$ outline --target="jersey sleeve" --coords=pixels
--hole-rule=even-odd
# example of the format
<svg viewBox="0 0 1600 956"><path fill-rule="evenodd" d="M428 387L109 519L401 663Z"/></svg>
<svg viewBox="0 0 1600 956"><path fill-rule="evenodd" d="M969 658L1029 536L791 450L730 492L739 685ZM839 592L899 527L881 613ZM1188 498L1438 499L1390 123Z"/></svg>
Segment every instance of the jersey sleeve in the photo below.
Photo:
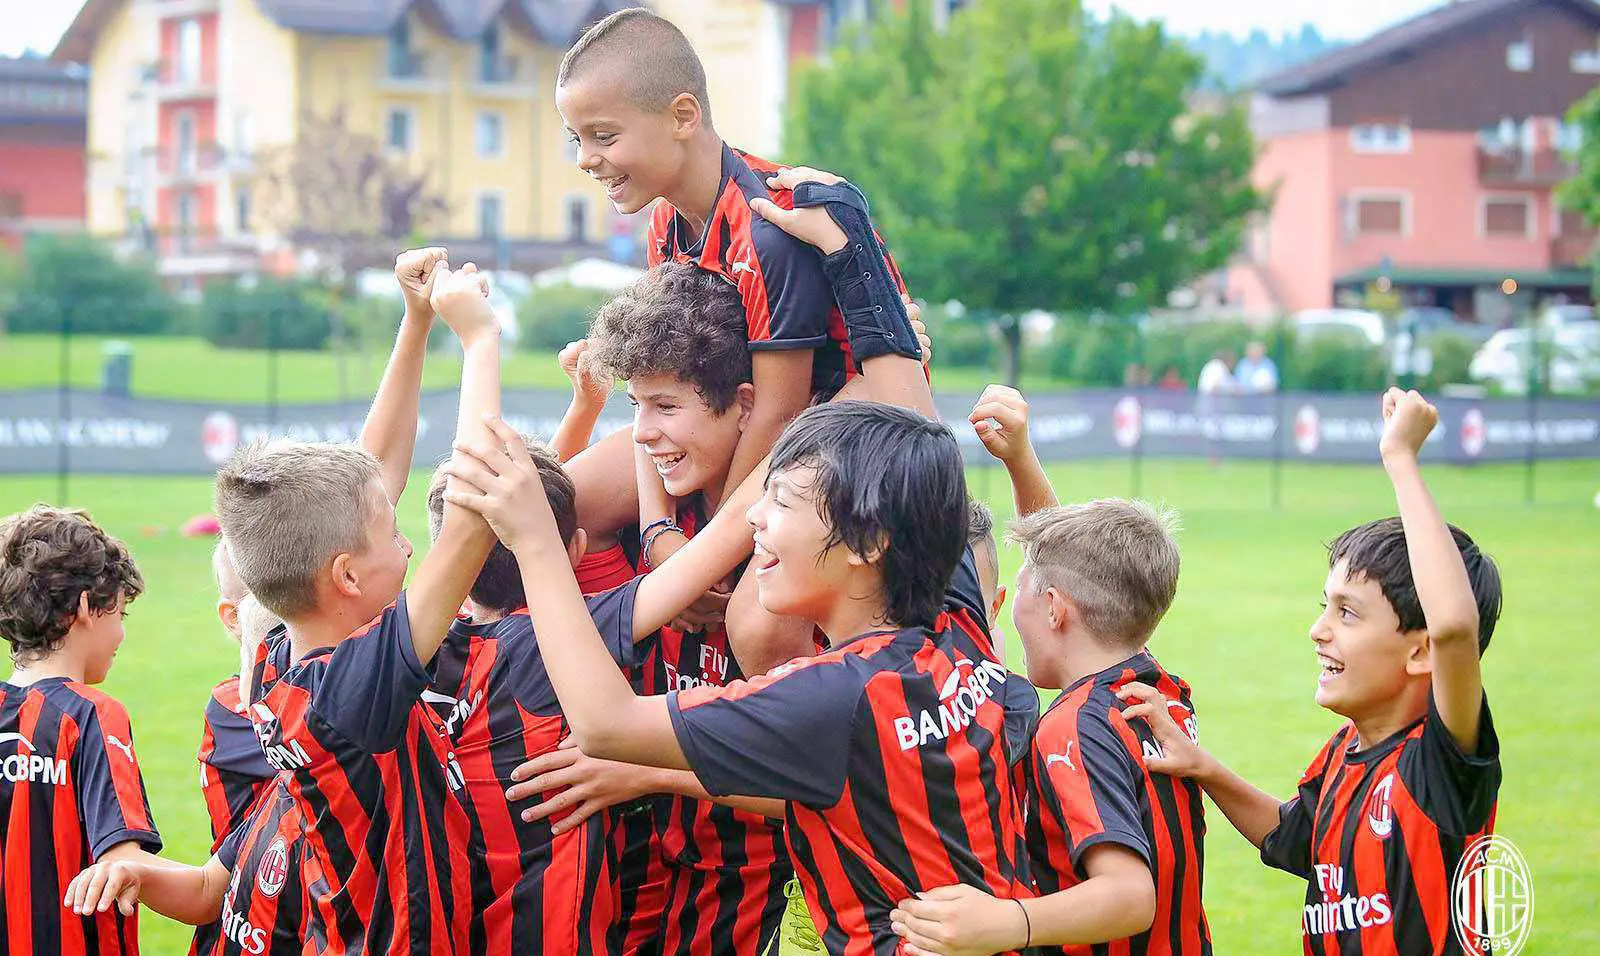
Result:
<svg viewBox="0 0 1600 956"><path fill-rule="evenodd" d="M1313 876L1312 859L1313 826L1325 776L1334 754L1345 743L1349 730L1348 726L1333 736L1301 777L1296 796L1279 806L1279 824L1264 838L1260 851L1261 861L1268 866L1308 879Z"/></svg>
<svg viewBox="0 0 1600 956"><path fill-rule="evenodd" d="M106 851L123 842L134 841L152 853L160 852L162 843L153 823L147 794L134 750L130 723L126 711L115 701L102 697L95 700L93 717L82 727L74 756L77 797L92 859L97 859Z"/></svg>
<svg viewBox="0 0 1600 956"><path fill-rule="evenodd" d="M1041 812L1060 814L1056 822L1068 838L1070 859L1080 878L1087 878L1082 862L1083 852L1094 846L1107 843L1122 846L1138 854L1149 865L1153 853L1140 816L1139 797L1144 773L1111 724L1109 715L1098 707L1083 706L1073 720L1055 721L1040 728L1036 744L1042 767L1043 785L1052 788L1058 799L1041 802Z"/></svg>
<svg viewBox="0 0 1600 956"><path fill-rule="evenodd" d="M1005 719L1004 726L1008 765L1015 766L1025 759L1030 751L1030 745L1039 723L1040 707L1038 691L1025 677L1009 672L1002 690Z"/></svg>
<svg viewBox="0 0 1600 956"><path fill-rule="evenodd" d="M257 733L248 718L230 710L213 697L206 706L205 719L210 730L211 750L201 758L205 763L218 770L250 777L265 779L274 776L275 772L266 761Z"/></svg>
<svg viewBox="0 0 1600 956"><path fill-rule="evenodd" d="M1430 696L1429 708L1417 745L1405 747L1399 758L1398 771L1408 790L1414 795L1420 809L1446 834L1463 837L1476 833L1487 825L1495 805L1502 776L1499 758L1499 744L1485 695L1481 708L1479 743L1476 754L1464 754L1441 718Z"/></svg>
<svg viewBox="0 0 1600 956"><path fill-rule="evenodd" d="M560 704L549 676L536 636L528 622L527 633L500 639L501 653L496 665L506 684L523 708L534 714L555 715L560 713ZM609 655L625 673L638 663L639 654L632 636L634 601L642 578L635 578L613 589L584 598L591 616Z"/></svg>
<svg viewBox="0 0 1600 956"><path fill-rule="evenodd" d="M820 255L811 247L764 220L758 219L751 224L752 254L744 269L734 264L735 278L745 304L751 350L815 349L829 343L828 322L834 303L832 288L823 270Z"/></svg>
<svg viewBox="0 0 1600 956"><path fill-rule="evenodd" d="M401 742L411 709L430 682L432 676L415 654L404 592L394 605L386 609L364 634L343 640L332 653L322 679L311 695L310 714L368 753L383 753L394 749Z"/></svg>
<svg viewBox="0 0 1600 956"><path fill-rule="evenodd" d="M767 675L721 687L705 686L666 695L674 733L693 771L710 793L781 799L819 808L833 807L843 794L850 748L848 744L865 687L858 673L838 660L813 658L780 666Z"/></svg>

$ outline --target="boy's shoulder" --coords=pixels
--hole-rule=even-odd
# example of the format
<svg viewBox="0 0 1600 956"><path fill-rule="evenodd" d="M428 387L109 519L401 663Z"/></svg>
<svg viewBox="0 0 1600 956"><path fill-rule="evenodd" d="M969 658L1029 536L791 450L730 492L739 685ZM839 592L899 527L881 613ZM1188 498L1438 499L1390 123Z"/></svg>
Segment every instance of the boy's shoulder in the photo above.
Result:
<svg viewBox="0 0 1600 956"><path fill-rule="evenodd" d="M102 690L76 681L66 681L43 685L40 689L46 699L63 711L76 718L92 715L102 722L109 720L125 724L129 721L129 712L121 702Z"/></svg>

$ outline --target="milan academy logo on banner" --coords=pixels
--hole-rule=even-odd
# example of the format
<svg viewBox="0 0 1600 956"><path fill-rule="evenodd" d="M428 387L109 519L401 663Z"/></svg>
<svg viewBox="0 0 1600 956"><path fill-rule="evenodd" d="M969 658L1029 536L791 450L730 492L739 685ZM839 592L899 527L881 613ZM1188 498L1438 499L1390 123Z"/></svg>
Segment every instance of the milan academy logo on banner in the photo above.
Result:
<svg viewBox="0 0 1600 956"><path fill-rule="evenodd" d="M1115 404L1112 414L1112 428L1114 440L1119 447L1126 449L1134 447L1139 441L1142 431L1142 407L1137 397L1125 396Z"/></svg>
<svg viewBox="0 0 1600 956"><path fill-rule="evenodd" d="M238 447L239 441L239 427L235 418L228 413L218 411L210 414L204 419L201 429L201 445L207 460L219 465L227 461Z"/></svg>
<svg viewBox="0 0 1600 956"><path fill-rule="evenodd" d="M1483 453L1487 440L1487 436L1483 412L1474 406L1463 413L1459 427L1459 438L1462 452L1475 459Z"/></svg>
<svg viewBox="0 0 1600 956"><path fill-rule="evenodd" d="M1493 953L1497 956L1516 956L1525 946L1530 934L1534 911L1534 891L1530 869L1516 845L1504 836L1485 835L1469 845L1460 862L1452 882L1452 921L1457 939L1466 953Z"/></svg>
<svg viewBox="0 0 1600 956"><path fill-rule="evenodd" d="M1296 449L1301 455L1313 455L1321 445L1321 419L1316 407L1311 405L1304 405L1297 411L1293 426L1293 436Z"/></svg>

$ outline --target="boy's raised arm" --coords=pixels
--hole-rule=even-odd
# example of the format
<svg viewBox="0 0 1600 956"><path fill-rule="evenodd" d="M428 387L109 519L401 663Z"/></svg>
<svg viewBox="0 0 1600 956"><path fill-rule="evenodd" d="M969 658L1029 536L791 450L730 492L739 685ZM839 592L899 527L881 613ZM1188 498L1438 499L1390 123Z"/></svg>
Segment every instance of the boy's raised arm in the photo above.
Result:
<svg viewBox="0 0 1600 956"><path fill-rule="evenodd" d="M435 312L429 299L436 265L447 267L447 251L439 247L403 251L396 259L395 275L406 304L394 346L360 435L360 445L380 461L382 483L391 502L398 502L408 480L415 446L421 386L429 332Z"/></svg>
<svg viewBox="0 0 1600 956"><path fill-rule="evenodd" d="M440 263L433 279L431 304L461 340L464 355L455 440L482 444L491 437L485 421L500 414L500 327L486 299L487 279L469 265L457 273ZM452 504L447 495L442 530L419 567L405 597L411 635L418 659L426 663L432 659L493 546L494 538L484 521L471 511Z"/></svg>
<svg viewBox="0 0 1600 956"><path fill-rule="evenodd" d="M1379 447L1383 465L1393 485L1405 537L1416 595L1425 619L1430 643L1434 706L1463 754L1475 754L1478 749L1483 700L1479 644L1479 613L1466 567L1457 545L1421 475L1418 457L1422 446L1437 423L1439 412L1418 393L1392 388L1383 396L1382 412L1385 424Z"/></svg>
<svg viewBox="0 0 1600 956"><path fill-rule="evenodd" d="M593 431L605 407L611 383L585 359L589 346L587 338L569 343L560 353L557 360L573 385L573 397L550 442L551 447L560 461L567 462L586 449L592 437Z"/></svg>
<svg viewBox="0 0 1600 956"><path fill-rule="evenodd" d="M164 916L191 925L202 925L220 918L230 873L215 855L202 867L185 865L151 854L132 843L124 843L102 855L99 861L79 873L68 886L62 905L77 915L88 915L108 911L114 904L124 916L132 915L139 902Z"/></svg>
<svg viewBox="0 0 1600 956"><path fill-rule="evenodd" d="M988 452L1006 467L1013 487L1015 504L1019 517L1060 504L1034 448L1028 433L1029 412L1027 402L1018 390L1000 385L989 385L978 399L969 417L978 436Z"/></svg>

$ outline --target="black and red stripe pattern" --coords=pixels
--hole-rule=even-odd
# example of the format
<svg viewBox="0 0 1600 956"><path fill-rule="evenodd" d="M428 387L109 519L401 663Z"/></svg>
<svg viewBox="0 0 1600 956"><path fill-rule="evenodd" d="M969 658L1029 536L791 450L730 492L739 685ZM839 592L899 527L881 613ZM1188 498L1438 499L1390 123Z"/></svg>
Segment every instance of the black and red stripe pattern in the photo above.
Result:
<svg viewBox="0 0 1600 956"><path fill-rule="evenodd" d="M1193 734L1198 734L1189 685L1165 672L1152 656L1142 651L1126 661L1083 679L1063 691L1039 722L1027 766L1028 834L1034 879L1042 896L1068 889L1084 880L1083 853L1098 844L1115 844L1138 854L1150 867L1156 895L1156 910L1151 929L1132 937L1100 944L1047 950L1079 956L1198 956L1212 952L1209 930L1202 904L1205 821L1200 788L1191 780L1150 773L1144 765L1146 752L1159 752L1153 736L1144 722L1124 719L1118 689L1134 680L1153 686L1165 696L1175 721Z"/></svg>
<svg viewBox="0 0 1600 956"><path fill-rule="evenodd" d="M278 778L262 795L238 828L226 837L215 855L231 873L219 923L219 952L225 956L296 956L303 952L307 905L302 877L304 838L299 811L285 778Z"/></svg>
<svg viewBox="0 0 1600 956"><path fill-rule="evenodd" d="M1492 833L1501 774L1498 741L1485 699L1477 754L1463 754L1431 703L1426 716L1381 742L1359 750L1355 727L1347 724L1330 739L1303 776L1297 796L1280 808L1280 824L1263 842L1262 861L1305 878L1308 886L1300 919L1307 956L1410 956L1424 954L1457 956L1482 949L1463 950L1452 921L1452 883L1466 848L1478 837Z"/></svg>
<svg viewBox="0 0 1600 956"><path fill-rule="evenodd" d="M213 835L212 852L235 829L276 773L265 761L259 741L240 698L238 676L226 678L213 689L205 709L203 736L197 755L200 764L202 790Z"/></svg>
<svg viewBox="0 0 1600 956"><path fill-rule="evenodd" d="M135 753L129 717L121 704L98 690L58 677L23 686L0 682L0 870L0 951L48 956L133 956L139 952L137 915L123 917L116 907L92 916L75 916L60 903L71 880L111 848L132 840L153 853L161 849Z"/></svg>

